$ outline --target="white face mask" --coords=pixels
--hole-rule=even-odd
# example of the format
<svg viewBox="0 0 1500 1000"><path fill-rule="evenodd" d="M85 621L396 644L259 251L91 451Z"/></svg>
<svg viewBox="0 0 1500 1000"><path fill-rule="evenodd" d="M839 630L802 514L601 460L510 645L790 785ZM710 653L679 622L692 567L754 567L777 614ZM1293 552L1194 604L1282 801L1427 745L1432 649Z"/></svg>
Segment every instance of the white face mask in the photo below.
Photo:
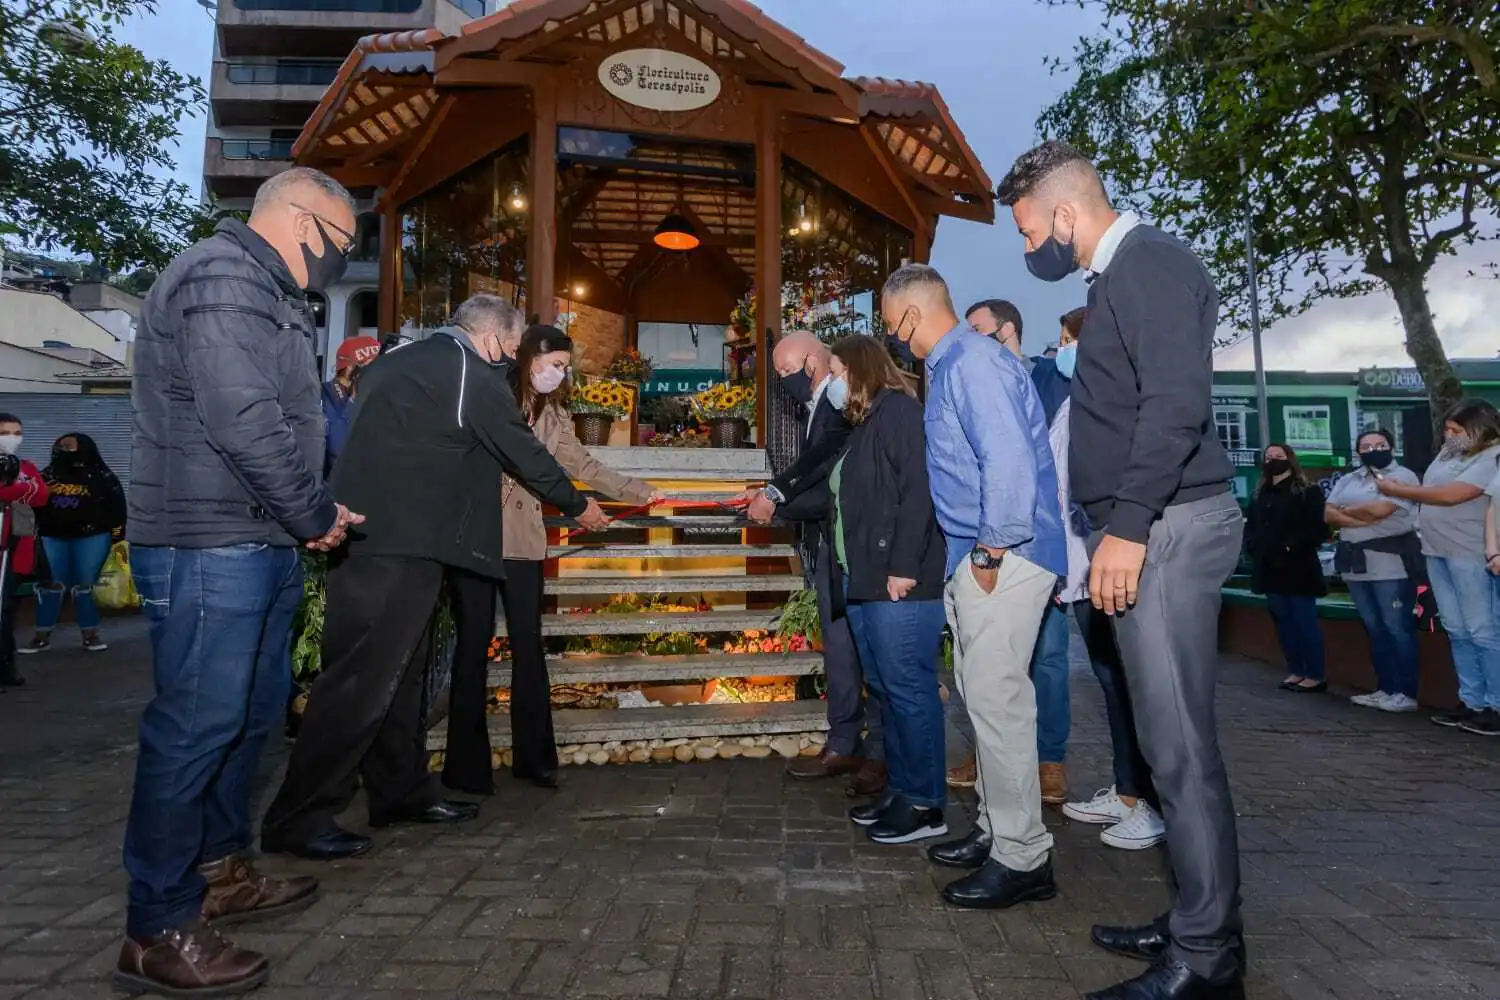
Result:
<svg viewBox="0 0 1500 1000"><path fill-rule="evenodd" d="M825 390L826 396L831 405L840 411L844 410L848 402L849 388L847 380L844 376L836 376L829 383Z"/></svg>
<svg viewBox="0 0 1500 1000"><path fill-rule="evenodd" d="M540 394L547 395L553 392L560 386L567 376L567 369L550 365L539 371L533 370L531 381L534 390Z"/></svg>
<svg viewBox="0 0 1500 1000"><path fill-rule="evenodd" d="M14 455L19 451L23 438L18 434L12 435L0 435L0 454Z"/></svg>

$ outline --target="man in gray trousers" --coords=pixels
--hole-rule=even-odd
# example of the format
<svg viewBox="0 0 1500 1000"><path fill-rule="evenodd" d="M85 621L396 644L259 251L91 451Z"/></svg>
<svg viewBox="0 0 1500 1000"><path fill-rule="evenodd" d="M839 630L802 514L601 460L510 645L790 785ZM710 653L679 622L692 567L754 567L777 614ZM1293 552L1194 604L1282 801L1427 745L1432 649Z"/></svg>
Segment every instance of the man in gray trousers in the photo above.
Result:
<svg viewBox="0 0 1500 1000"><path fill-rule="evenodd" d="M1058 281L1082 267L1091 273L1085 324L1072 385L1071 444L1072 494L1091 530L1090 600L1113 619L1142 748L1160 798L1175 893L1171 913L1143 927L1094 926L1093 939L1101 948L1153 963L1142 976L1087 996L1092 1000L1242 1000L1244 965L1235 815L1216 733L1214 700L1221 587L1238 562L1243 520L1230 486L1233 470L1211 420L1212 345L1220 301L1206 269L1187 246L1129 213L1115 212L1090 161L1065 143L1048 142L1022 155L997 191L1025 239L1028 269L1041 280Z"/></svg>

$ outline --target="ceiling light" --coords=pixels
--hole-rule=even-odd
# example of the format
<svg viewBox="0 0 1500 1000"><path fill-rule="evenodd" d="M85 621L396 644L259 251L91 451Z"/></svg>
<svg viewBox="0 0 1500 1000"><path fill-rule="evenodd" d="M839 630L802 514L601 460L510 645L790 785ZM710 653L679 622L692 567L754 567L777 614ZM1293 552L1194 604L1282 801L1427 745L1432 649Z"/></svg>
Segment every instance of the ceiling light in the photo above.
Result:
<svg viewBox="0 0 1500 1000"><path fill-rule="evenodd" d="M674 213L665 217L656 229L653 240L656 245L664 249L681 252L691 251L701 245L701 241L689 220L679 214Z"/></svg>
<svg viewBox="0 0 1500 1000"><path fill-rule="evenodd" d="M583 298L586 294L587 290L587 286L581 283L580 283L573 286L573 296L576 298Z"/></svg>
<svg viewBox="0 0 1500 1000"><path fill-rule="evenodd" d="M808 216L805 203L799 208L799 219L798 228L804 233L808 233L812 232L814 225L813 219Z"/></svg>
<svg viewBox="0 0 1500 1000"><path fill-rule="evenodd" d="M521 211L525 209L526 205L525 199L519 186L515 186L511 189L509 204L512 209L516 211Z"/></svg>

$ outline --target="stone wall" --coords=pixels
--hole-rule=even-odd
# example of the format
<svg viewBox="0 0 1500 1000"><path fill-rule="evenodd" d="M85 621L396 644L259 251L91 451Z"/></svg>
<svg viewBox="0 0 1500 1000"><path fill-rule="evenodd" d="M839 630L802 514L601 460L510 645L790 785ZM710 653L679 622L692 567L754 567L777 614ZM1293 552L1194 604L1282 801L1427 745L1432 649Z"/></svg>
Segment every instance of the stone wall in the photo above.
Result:
<svg viewBox="0 0 1500 1000"><path fill-rule="evenodd" d="M624 316L582 303L558 301L557 306L559 317L570 308L573 314L567 333L575 341L574 369L586 375L600 375L626 347L627 334Z"/></svg>

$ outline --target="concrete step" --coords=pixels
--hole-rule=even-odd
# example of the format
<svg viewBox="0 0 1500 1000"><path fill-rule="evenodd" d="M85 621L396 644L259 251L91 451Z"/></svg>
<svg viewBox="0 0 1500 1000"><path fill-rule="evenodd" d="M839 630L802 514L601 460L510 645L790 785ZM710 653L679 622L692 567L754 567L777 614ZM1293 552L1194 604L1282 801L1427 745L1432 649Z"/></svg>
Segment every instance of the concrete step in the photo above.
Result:
<svg viewBox="0 0 1500 1000"><path fill-rule="evenodd" d="M644 654L592 657L553 657L548 659L548 673L551 684L632 683L678 683L722 677L804 676L821 672L823 663L822 653L735 654L715 653L675 656L653 656ZM493 662L489 667L488 682L491 687L508 687L512 681L510 661Z"/></svg>
<svg viewBox="0 0 1500 1000"><path fill-rule="evenodd" d="M551 595L605 595L624 592L636 593L693 594L721 592L750 593L795 592L804 589L804 578L799 574L787 574L696 576L645 576L634 574L610 577L580 574L551 578L545 580L545 593Z"/></svg>
<svg viewBox="0 0 1500 1000"><path fill-rule="evenodd" d="M579 545L562 545L548 547L548 558L567 559L659 559L791 558L798 556L796 548L789 544L773 545L708 545L594 544L583 543Z"/></svg>
<svg viewBox="0 0 1500 1000"><path fill-rule="evenodd" d="M764 450L734 449L644 447L597 447L589 449L592 455L609 468L638 479L655 480L726 482L761 482L773 477L768 457Z"/></svg>
<svg viewBox="0 0 1500 1000"><path fill-rule="evenodd" d="M601 614L550 614L542 616L544 636L633 635L681 632L698 634L773 629L780 615L780 610L751 611L737 610L722 611ZM503 615L497 615L496 635L507 635Z"/></svg>
<svg viewBox="0 0 1500 1000"><path fill-rule="evenodd" d="M685 514L655 517L632 517L612 522L609 529L678 528L712 529L722 531L755 527L742 516L711 514L701 515ZM564 516L549 516L544 519L549 526L568 527L580 530L575 521ZM774 521L773 526L788 526L789 522ZM596 536L600 533L589 533Z"/></svg>
<svg viewBox="0 0 1500 1000"><path fill-rule="evenodd" d="M722 737L822 731L828 729L826 703L820 700L743 704L693 705L621 710L599 709L554 710L554 729L559 745L659 739ZM494 749L511 746L509 715L490 715L489 730ZM446 725L439 725L428 733L428 749L441 751L446 745Z"/></svg>

